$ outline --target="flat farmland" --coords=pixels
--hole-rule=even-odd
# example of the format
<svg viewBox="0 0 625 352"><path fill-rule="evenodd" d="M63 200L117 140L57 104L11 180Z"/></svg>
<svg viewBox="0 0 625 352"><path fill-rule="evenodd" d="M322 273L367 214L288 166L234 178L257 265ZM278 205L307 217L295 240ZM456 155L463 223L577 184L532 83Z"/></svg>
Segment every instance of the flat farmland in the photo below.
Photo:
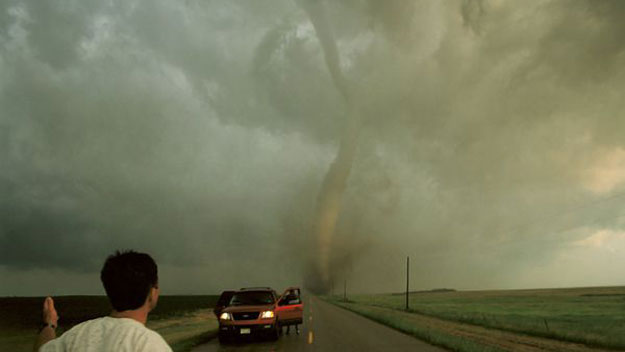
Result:
<svg viewBox="0 0 625 352"><path fill-rule="evenodd" d="M576 346L570 350L602 349L625 350L625 287L600 287L594 288L541 289L527 290L412 292L409 296L409 312L405 313L405 294L350 295L347 302L342 302L342 297L328 297L327 299L341 306L432 342L457 350L469 351L490 348L497 350L515 350L519 348L507 348L505 344L499 345L493 335L514 339L521 335L535 337L541 341L559 341ZM470 331L472 327L484 329L465 333L460 331ZM448 344L446 340L458 340L454 343ZM569 349L563 346L555 348L559 350ZM440 326L439 332L435 326Z"/></svg>
<svg viewBox="0 0 625 352"><path fill-rule="evenodd" d="M195 344L210 338L217 328L217 323L211 311L214 306L218 296L204 295L192 296L161 296L157 307L150 315L147 326L157 331L170 343L175 351L185 351ZM41 310L44 297L0 297L0 351L31 351L32 347L41 319ZM109 314L111 309L106 296L61 296L54 298L56 307L60 317L58 335L69 329L80 322Z"/></svg>

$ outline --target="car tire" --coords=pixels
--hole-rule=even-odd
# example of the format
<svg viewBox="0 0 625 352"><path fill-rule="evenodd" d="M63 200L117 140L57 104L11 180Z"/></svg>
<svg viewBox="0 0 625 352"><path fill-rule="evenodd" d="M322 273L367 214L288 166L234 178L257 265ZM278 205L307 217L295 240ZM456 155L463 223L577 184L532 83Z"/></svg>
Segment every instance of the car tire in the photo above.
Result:
<svg viewBox="0 0 625 352"><path fill-rule="evenodd" d="M220 344L226 344L230 342L231 342L230 336L226 334L222 333L218 333L218 340Z"/></svg>
<svg viewBox="0 0 625 352"><path fill-rule="evenodd" d="M269 338L272 341L276 341L279 339L280 335L280 331L281 331L278 325L276 325L276 326L272 332L270 333Z"/></svg>

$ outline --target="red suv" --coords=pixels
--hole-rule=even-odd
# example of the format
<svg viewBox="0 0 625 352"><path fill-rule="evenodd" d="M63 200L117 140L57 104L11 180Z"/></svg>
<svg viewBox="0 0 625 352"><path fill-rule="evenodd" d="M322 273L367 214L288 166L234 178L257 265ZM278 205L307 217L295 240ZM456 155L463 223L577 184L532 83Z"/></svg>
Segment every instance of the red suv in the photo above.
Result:
<svg viewBox="0 0 625 352"><path fill-rule="evenodd" d="M259 288L244 288L233 293L227 307L223 308L219 316L219 326L218 337L220 342L226 342L239 337L258 335L262 335L274 340L279 339L281 326L297 324L301 324L303 320L303 304L301 300L300 289L296 287L289 287L280 297L273 289L266 287Z"/></svg>

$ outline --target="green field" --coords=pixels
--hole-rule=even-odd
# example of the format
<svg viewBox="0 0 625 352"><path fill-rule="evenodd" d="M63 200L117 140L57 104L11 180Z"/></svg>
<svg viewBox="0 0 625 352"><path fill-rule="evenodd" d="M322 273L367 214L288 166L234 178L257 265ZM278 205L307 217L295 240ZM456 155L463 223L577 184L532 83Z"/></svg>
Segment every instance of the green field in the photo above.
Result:
<svg viewBox="0 0 625 352"><path fill-rule="evenodd" d="M157 308L150 314L148 326L157 331L171 344L175 351L185 351L192 345L211 337L216 330L217 324L210 312L219 296L197 296L160 296ZM0 297L0 351L30 351L39 325L41 321L43 297ZM58 334L62 333L80 322L109 314L110 308L107 298L103 296L63 296L55 298L55 305L60 316Z"/></svg>
<svg viewBox="0 0 625 352"><path fill-rule="evenodd" d="M411 313L500 330L579 343L587 345L612 349L625 349L625 287L605 287L601 288L585 288L530 290L441 292L427 292L411 293L409 303ZM345 307L373 318L381 314L381 310L374 312L366 307L381 307L403 312L405 305L405 296L400 294L381 294L379 295L357 295L349 296L349 303ZM340 297L330 297L329 300L340 303ZM393 318L384 317L388 320Z"/></svg>

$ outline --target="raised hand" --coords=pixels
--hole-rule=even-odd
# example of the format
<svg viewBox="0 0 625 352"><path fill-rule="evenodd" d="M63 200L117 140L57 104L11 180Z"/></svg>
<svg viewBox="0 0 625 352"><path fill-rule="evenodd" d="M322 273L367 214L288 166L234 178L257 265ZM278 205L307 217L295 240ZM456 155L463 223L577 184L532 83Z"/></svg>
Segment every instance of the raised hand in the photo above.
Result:
<svg viewBox="0 0 625 352"><path fill-rule="evenodd" d="M43 307L43 322L47 324L51 324L55 326L57 326L58 318L59 318L56 310L54 306L54 302L52 298L51 297L47 297L44 302Z"/></svg>

